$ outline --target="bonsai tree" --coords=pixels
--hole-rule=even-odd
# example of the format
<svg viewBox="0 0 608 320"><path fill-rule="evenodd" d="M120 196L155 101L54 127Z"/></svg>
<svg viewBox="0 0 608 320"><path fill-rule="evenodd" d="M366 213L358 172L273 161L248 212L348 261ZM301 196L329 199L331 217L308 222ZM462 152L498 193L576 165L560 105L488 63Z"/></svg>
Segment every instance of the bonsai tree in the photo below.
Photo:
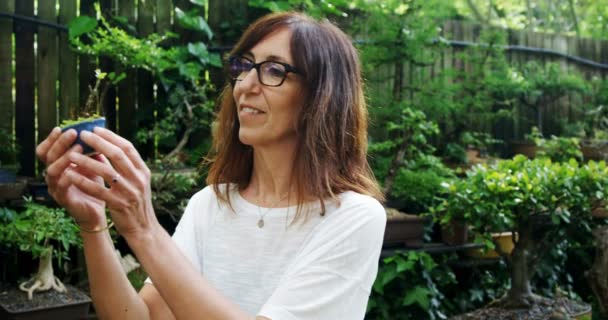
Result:
<svg viewBox="0 0 608 320"><path fill-rule="evenodd" d="M74 50L81 54L97 57L107 57L126 69L148 71L159 84L159 99L155 105L140 106L144 110L140 112L139 129L133 138L140 143L152 143L160 147L173 148L163 157L168 159L180 155L194 133L198 130L210 130L214 103L208 96L214 89L205 73L212 67L221 67L222 63L219 53L208 52L206 43L201 41L189 42L186 46L167 43L178 35L168 32L163 35L154 33L144 37L137 37L129 33L129 26L124 26L119 16L109 20L101 13L100 6L95 4L99 20L89 16L81 15L70 22L69 27L70 41ZM203 9L199 3L194 1L195 8L187 12L175 8L175 21L182 27L205 35L210 41L213 34L203 17Z"/></svg>
<svg viewBox="0 0 608 320"><path fill-rule="evenodd" d="M33 297L33 293L37 291L55 290L59 292L66 292L65 286L54 274L52 262L54 258L59 264L64 260L69 260L68 252L71 247L75 246L80 247L81 243L77 226L64 209L55 209L33 202L30 198L26 198L25 210L10 216L10 222L0 225L0 239L3 244L15 247L22 251L30 252L35 259L39 259L39 265L38 272L29 279L20 284L19 288L27 293L30 301Z"/></svg>
<svg viewBox="0 0 608 320"><path fill-rule="evenodd" d="M526 308L541 300L541 297L533 293L530 283L544 254L568 236L568 231L577 226L589 225L593 208L599 205L608 190L608 169L603 161L598 163L592 161L583 166L573 159L563 163L557 163L548 158L530 160L523 156L519 155L511 160L502 161L492 166L478 165L468 172L466 178L444 184L446 195L442 203L433 210L442 224L454 219L466 221L476 235L475 241L485 243L488 248L495 249L506 262L510 271L511 287L502 299L496 301L495 306L507 308ZM512 231L515 245L510 255L502 251L492 240L491 233L497 231Z"/></svg>

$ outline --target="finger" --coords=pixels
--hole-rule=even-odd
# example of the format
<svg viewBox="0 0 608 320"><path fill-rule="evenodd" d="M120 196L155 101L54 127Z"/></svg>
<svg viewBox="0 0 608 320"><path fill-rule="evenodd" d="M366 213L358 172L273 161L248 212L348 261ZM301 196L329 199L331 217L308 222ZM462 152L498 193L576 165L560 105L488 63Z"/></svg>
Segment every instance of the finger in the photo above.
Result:
<svg viewBox="0 0 608 320"><path fill-rule="evenodd" d="M69 158L70 153L82 153L82 147L76 143L70 150L64 154L58 159L50 164L47 168L47 184L49 179L54 180L58 179L67 168L70 164L71 160Z"/></svg>
<svg viewBox="0 0 608 320"><path fill-rule="evenodd" d="M105 128L97 127L93 129L95 133L121 149L131 161L137 169L143 170L148 168L147 167L144 162L139 153L130 141L120 136Z"/></svg>
<svg viewBox="0 0 608 320"><path fill-rule="evenodd" d="M42 141L36 148L36 154L37 156L41 161L46 163L47 153L51 147L60 135L62 130L58 127L54 127L51 131L47 137L47 138Z"/></svg>
<svg viewBox="0 0 608 320"><path fill-rule="evenodd" d="M52 146L47 154L46 163L51 163L55 161L67 151L74 143L78 135L75 129L71 129L63 133L62 133Z"/></svg>
<svg viewBox="0 0 608 320"><path fill-rule="evenodd" d="M123 189L128 189L132 186L127 179L121 178L110 164L106 162L101 162L84 155L77 153L71 153L69 156L71 162L72 162L78 166L78 171L83 170L87 172L86 176L90 177L97 176L101 176L112 188L118 186Z"/></svg>
<svg viewBox="0 0 608 320"><path fill-rule="evenodd" d="M122 175L130 179L137 179L136 172L134 165L127 156L122 149L98 135L90 132L81 132L81 139L92 147L97 151L101 153L107 157L115 168L116 171Z"/></svg>
<svg viewBox="0 0 608 320"><path fill-rule="evenodd" d="M130 205L133 198L133 194L126 197L119 197L112 193L110 189L106 188L103 184L98 183L84 176L73 170L68 171L66 171L66 175L69 180L69 182L86 194L94 198L104 201L109 208L124 208Z"/></svg>

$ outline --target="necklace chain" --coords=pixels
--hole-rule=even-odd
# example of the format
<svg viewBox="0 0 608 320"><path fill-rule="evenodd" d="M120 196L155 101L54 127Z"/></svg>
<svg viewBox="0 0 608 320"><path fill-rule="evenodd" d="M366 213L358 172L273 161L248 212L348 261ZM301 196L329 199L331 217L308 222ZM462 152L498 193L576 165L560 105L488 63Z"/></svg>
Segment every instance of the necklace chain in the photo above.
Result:
<svg viewBox="0 0 608 320"><path fill-rule="evenodd" d="M257 206L259 219L257 223L258 228L263 228L265 224L264 221L264 217L277 205L288 197L289 193L288 191L288 193L284 195L281 199L274 203L269 207L266 210L262 215L262 213L261 206Z"/></svg>

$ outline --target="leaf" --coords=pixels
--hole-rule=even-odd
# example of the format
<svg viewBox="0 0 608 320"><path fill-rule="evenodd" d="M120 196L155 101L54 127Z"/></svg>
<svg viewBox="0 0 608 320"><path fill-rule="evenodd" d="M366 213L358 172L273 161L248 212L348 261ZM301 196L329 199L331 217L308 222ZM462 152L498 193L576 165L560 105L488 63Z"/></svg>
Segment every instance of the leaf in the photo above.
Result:
<svg viewBox="0 0 608 320"><path fill-rule="evenodd" d="M402 302L403 306L408 306L415 303L425 310L429 309L429 303L430 303L429 299L430 291L426 288L420 286L416 286L416 287L407 293Z"/></svg>
<svg viewBox="0 0 608 320"><path fill-rule="evenodd" d="M207 4L207 0L190 0L190 2L196 5L203 7Z"/></svg>
<svg viewBox="0 0 608 320"><path fill-rule="evenodd" d="M74 19L68 24L68 28L69 38L71 39L75 38L92 31L97 27L97 20L89 16L83 15L84 16L79 16Z"/></svg>
<svg viewBox="0 0 608 320"><path fill-rule="evenodd" d="M213 53L209 55L209 64L212 66L220 68L224 65L223 64L220 55L216 53Z"/></svg>
<svg viewBox="0 0 608 320"><path fill-rule="evenodd" d="M198 43L188 43L187 47L189 53L196 57L200 60L202 64L207 64L209 61L209 53L205 44L201 42L196 42Z"/></svg>
<svg viewBox="0 0 608 320"><path fill-rule="evenodd" d="M205 20L201 16L197 15L195 10L186 13L179 8L177 6L175 9L175 16L177 20L183 27L198 31L204 32L210 40L213 38L213 33Z"/></svg>

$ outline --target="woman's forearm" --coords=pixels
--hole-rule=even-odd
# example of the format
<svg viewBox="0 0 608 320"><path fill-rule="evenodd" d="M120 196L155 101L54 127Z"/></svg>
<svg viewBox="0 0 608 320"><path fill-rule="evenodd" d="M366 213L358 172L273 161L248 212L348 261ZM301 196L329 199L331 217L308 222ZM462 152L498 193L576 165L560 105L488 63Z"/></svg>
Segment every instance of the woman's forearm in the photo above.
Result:
<svg viewBox="0 0 608 320"><path fill-rule="evenodd" d="M175 244L167 232L159 226L156 231L149 233L145 238L127 239L129 245L152 280L154 285L177 319L192 319L194 315L204 315L204 319L254 319L253 315L248 315L237 305L229 300L213 287L209 283L195 268Z"/></svg>
<svg viewBox="0 0 608 320"><path fill-rule="evenodd" d="M146 305L132 286L123 270L115 251L107 231L96 233L88 233L82 232L84 247L84 251L90 287L90 291L97 315L101 319L149 319L149 313Z"/></svg>

